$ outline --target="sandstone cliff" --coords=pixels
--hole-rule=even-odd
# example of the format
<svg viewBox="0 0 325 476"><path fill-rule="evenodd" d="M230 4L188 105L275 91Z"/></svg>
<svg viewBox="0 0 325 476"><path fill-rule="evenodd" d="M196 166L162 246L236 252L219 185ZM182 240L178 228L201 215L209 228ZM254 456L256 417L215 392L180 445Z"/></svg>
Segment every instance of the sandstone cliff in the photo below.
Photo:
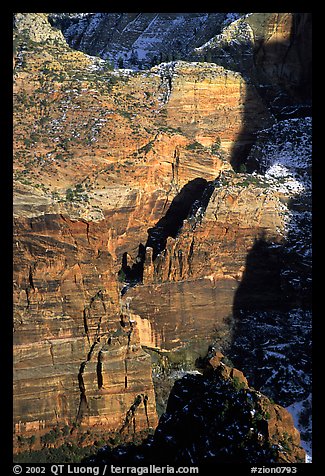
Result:
<svg viewBox="0 0 325 476"><path fill-rule="evenodd" d="M218 35L194 50L194 58L202 57L209 55L211 60L228 68L240 72L246 77L251 79L258 88L261 95L278 117L303 117L311 104L311 75L312 49L311 29L312 17L311 13L252 13L235 20Z"/></svg>
<svg viewBox="0 0 325 476"><path fill-rule="evenodd" d="M252 145L259 130L278 126L253 83L238 73L217 65L177 61L161 64L145 71L111 70L104 61L69 48L59 32L52 30L45 14L20 14L16 16L14 68L14 359L14 427L17 434L45 433L55 425L93 427L130 433L157 426L151 359L145 347L170 354L181 349L192 366L197 357L204 355L211 340L217 339L225 345L230 343L233 330L233 303L245 271L247 254L261 236L276 248L287 241L290 214L288 203L302 191L298 188L280 187L276 176L262 176L274 165L266 162L257 175L234 172L232 165L237 167ZM258 151L253 149L249 163L263 162ZM277 300L279 290L272 289L268 297Z"/></svg>

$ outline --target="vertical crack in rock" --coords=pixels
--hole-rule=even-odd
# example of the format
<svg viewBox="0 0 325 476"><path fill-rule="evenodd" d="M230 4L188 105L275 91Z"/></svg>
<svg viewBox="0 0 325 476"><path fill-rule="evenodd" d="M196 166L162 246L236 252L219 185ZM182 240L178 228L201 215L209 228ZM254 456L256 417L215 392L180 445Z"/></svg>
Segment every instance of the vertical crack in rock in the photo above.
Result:
<svg viewBox="0 0 325 476"><path fill-rule="evenodd" d="M128 365L127 360L129 352L130 340L131 339L132 327L128 333L128 338L127 351L124 358L124 362L125 380L125 389L127 388L128 384Z"/></svg>
<svg viewBox="0 0 325 476"><path fill-rule="evenodd" d="M94 338L87 355L87 359L81 363L78 375L79 388L80 392L80 401L76 419L76 423L80 423L83 417L85 410L89 410L83 376L87 364L92 358L96 347L100 342L100 333L103 314L100 314ZM99 299L103 307L104 315L105 315L107 311L102 290L100 290L89 300L89 305L84 307L83 316L84 327L88 342L90 344L89 320L91 317L91 308L96 299ZM97 374L97 383L100 390L103 386L103 381L102 366L101 355L99 351L96 370Z"/></svg>
<svg viewBox="0 0 325 476"><path fill-rule="evenodd" d="M102 356L100 351L98 354L97 368L96 366L97 376L98 389L102 389L103 387L103 375L102 371L103 369L102 360L101 362Z"/></svg>
<svg viewBox="0 0 325 476"><path fill-rule="evenodd" d="M189 276L190 275L192 274L192 263L194 248L194 242L195 240L193 235L191 242L187 258Z"/></svg>
<svg viewBox="0 0 325 476"><path fill-rule="evenodd" d="M89 410L86 393L86 389L83 376L85 370L88 362L91 360L94 353L95 348L100 341L100 338L97 338L93 343L87 355L87 359L81 363L79 370L78 377L79 388L80 392L80 399L79 406L76 419L76 424L80 423L86 410ZM98 370L98 365L97 368ZM98 377L98 372L97 375Z"/></svg>
<svg viewBox="0 0 325 476"><path fill-rule="evenodd" d="M90 312L89 308L88 306L84 308L83 313L83 321L85 333L87 337L88 342L90 345L89 330L88 323L88 319Z"/></svg>
<svg viewBox="0 0 325 476"><path fill-rule="evenodd" d="M87 361L85 362L89 362L91 359L93 355L94 351L94 350L96 346L100 341L100 340L98 337L97 340L94 342L93 343L87 355Z"/></svg>
<svg viewBox="0 0 325 476"><path fill-rule="evenodd" d="M89 345L90 344L89 325L89 321L91 318L91 308L93 304L97 298L101 301L102 307L103 307L104 315L106 315L107 311L102 290L99 290L90 300L88 305L84 307L83 314L83 320L85 333L87 337ZM96 331L95 338L96 339L99 337L101 329L102 318L102 314L100 314L99 317Z"/></svg>
<svg viewBox="0 0 325 476"><path fill-rule="evenodd" d="M168 274L167 276L169 281L170 278L172 273L172 265L173 267L172 259L169 259Z"/></svg>
<svg viewBox="0 0 325 476"><path fill-rule="evenodd" d="M133 331L133 326L131 321L129 317L128 316L129 321L130 329L127 335L128 336L127 351L124 359L125 375L125 390L128 386L128 362L127 362L130 351L131 340L131 336Z"/></svg>
<svg viewBox="0 0 325 476"><path fill-rule="evenodd" d="M172 165L172 181L171 188L175 185L177 190L178 188L178 179L179 163L180 159L179 146L176 146L174 153L174 155ZM167 197L168 199L168 194Z"/></svg>
<svg viewBox="0 0 325 476"><path fill-rule="evenodd" d="M86 231L87 241L89 245L90 243L89 234L89 230L90 226L88 222L84 222L86 225Z"/></svg>
<svg viewBox="0 0 325 476"><path fill-rule="evenodd" d="M148 429L150 426L150 425L148 413L148 395L144 395L143 397L143 401L145 412L147 423Z"/></svg>
<svg viewBox="0 0 325 476"><path fill-rule="evenodd" d="M178 250L177 256L178 260L179 266L180 279L182 279L183 271L183 254L182 250Z"/></svg>
<svg viewBox="0 0 325 476"><path fill-rule="evenodd" d="M30 296L31 291L35 292L35 287L33 278L33 274L36 268L36 263L32 264L34 265L30 265L28 273L28 277L27 279L28 285L27 283L25 290L27 303L26 308L27 311L29 308L31 303Z"/></svg>
<svg viewBox="0 0 325 476"><path fill-rule="evenodd" d="M36 267L35 263L34 265L29 267L29 274L28 279L30 288L34 291L35 291L35 288L33 280L33 273L35 269L35 265Z"/></svg>
<svg viewBox="0 0 325 476"><path fill-rule="evenodd" d="M78 375L78 379L80 394L80 399L79 406L76 419L76 423L79 424L81 421L83 417L84 412L89 409L89 408L86 395L86 391L84 382L83 375L86 365L88 361L85 361L81 363Z"/></svg>
<svg viewBox="0 0 325 476"><path fill-rule="evenodd" d="M26 287L25 290L27 303L26 308L26 310L28 310L30 306L30 300L29 291L29 287Z"/></svg>

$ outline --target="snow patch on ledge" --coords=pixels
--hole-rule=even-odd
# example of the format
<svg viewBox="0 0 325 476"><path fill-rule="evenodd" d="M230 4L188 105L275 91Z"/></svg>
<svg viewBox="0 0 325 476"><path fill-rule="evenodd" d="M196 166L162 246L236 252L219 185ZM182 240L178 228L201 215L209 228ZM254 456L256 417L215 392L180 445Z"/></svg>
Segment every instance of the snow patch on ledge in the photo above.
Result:
<svg viewBox="0 0 325 476"><path fill-rule="evenodd" d="M302 426L301 421L301 417L306 411L307 406L311 407L312 397L311 393L307 398L301 401L296 402L286 408L287 411L292 415L295 427L299 430L302 435L307 429L311 433L312 426L311 419L311 414L309 415L309 419L307 425ZM301 436L301 445L306 452L306 458L305 463L312 463L312 445L311 441L307 441Z"/></svg>
<svg viewBox="0 0 325 476"><path fill-rule="evenodd" d="M312 160L312 142L311 138L312 124L311 117L281 120L269 128L259 131L257 135L257 140L251 151L247 161L256 164L257 170L253 175L262 176L268 181L271 190L283 195L282 212L286 224L284 234L290 236L290 240L295 251L307 257L311 256L311 213L310 208L312 184L311 174ZM292 207L292 199L300 206Z"/></svg>

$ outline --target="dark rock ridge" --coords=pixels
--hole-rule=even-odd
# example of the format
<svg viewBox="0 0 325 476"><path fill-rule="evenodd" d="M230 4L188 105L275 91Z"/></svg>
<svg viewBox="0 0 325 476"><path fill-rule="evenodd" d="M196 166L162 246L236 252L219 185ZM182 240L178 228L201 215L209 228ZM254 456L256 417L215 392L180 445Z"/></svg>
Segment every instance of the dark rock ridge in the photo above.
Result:
<svg viewBox="0 0 325 476"><path fill-rule="evenodd" d="M92 456L88 462L93 463L154 464L194 465L226 463L296 463L305 461L305 452L300 446L299 432L294 428L292 417L284 408L271 402L268 398L251 388L242 372L224 363L227 359L219 352L210 355L205 364L203 374L187 375L175 382L169 398L166 411L161 417L157 428L153 436L148 438L141 446L121 446L114 449L103 447L94 459Z"/></svg>

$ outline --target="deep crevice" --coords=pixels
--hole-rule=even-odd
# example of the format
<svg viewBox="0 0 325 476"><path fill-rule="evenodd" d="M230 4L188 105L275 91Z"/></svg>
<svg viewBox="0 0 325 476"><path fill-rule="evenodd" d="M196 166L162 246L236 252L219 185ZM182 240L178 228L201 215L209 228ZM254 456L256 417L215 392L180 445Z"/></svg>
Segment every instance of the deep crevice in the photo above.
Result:
<svg viewBox="0 0 325 476"><path fill-rule="evenodd" d="M30 266L29 271L29 278L28 278L31 289L33 289L34 292L35 290L35 288L33 280L33 272L35 268L35 266Z"/></svg>
<svg viewBox="0 0 325 476"><path fill-rule="evenodd" d="M139 406L143 401L143 395L138 394L140 395L137 395L133 403L128 411L127 411L125 419L123 424L120 430L119 429L119 433L121 433L126 429L133 423L134 426L135 419L135 415L136 411Z"/></svg>
<svg viewBox="0 0 325 476"><path fill-rule="evenodd" d="M88 307L85 307L83 311L83 321L85 333L87 337L88 341L89 345L90 344L89 331L88 323L88 319L90 311Z"/></svg>
<svg viewBox="0 0 325 476"><path fill-rule="evenodd" d="M77 425L82 420L83 414L85 410L89 410L86 394L86 390L84 382L83 375L86 365L88 361L85 361L81 363L78 375L78 381L80 393L80 400L76 420Z"/></svg>
<svg viewBox="0 0 325 476"><path fill-rule="evenodd" d="M97 378L98 388L99 389L103 388L103 380L102 367L102 363L100 359L100 352L98 355L97 369L96 367L97 374Z"/></svg>
<svg viewBox="0 0 325 476"><path fill-rule="evenodd" d="M145 412L148 428L150 427L149 417L148 414L148 395L144 395L143 400L143 401Z"/></svg>
<svg viewBox="0 0 325 476"><path fill-rule="evenodd" d="M122 296L129 286L142 282L144 265L146 252L146 248L150 247L153 251L152 259L154 261L161 252L166 248L167 240L170 236L175 239L178 235L183 225L185 219L189 220L193 230L200 221L201 221L215 186L215 182L209 182L202 178L196 178L186 184L175 197L172 202L165 215L158 221L154 227L148 229L148 237L145 245L140 242L137 258L131 267L128 263L128 255L125 251L122 258L122 265L119 274L120 280L128 284L122 291Z"/></svg>
<svg viewBox="0 0 325 476"><path fill-rule="evenodd" d="M145 247L151 247L153 250L153 261L159 253L165 249L168 237L176 238L183 225L184 220L195 214L199 207L208 184L206 180L201 178L197 178L187 183L173 200L165 215L160 219L154 227L149 229L147 242Z"/></svg>

